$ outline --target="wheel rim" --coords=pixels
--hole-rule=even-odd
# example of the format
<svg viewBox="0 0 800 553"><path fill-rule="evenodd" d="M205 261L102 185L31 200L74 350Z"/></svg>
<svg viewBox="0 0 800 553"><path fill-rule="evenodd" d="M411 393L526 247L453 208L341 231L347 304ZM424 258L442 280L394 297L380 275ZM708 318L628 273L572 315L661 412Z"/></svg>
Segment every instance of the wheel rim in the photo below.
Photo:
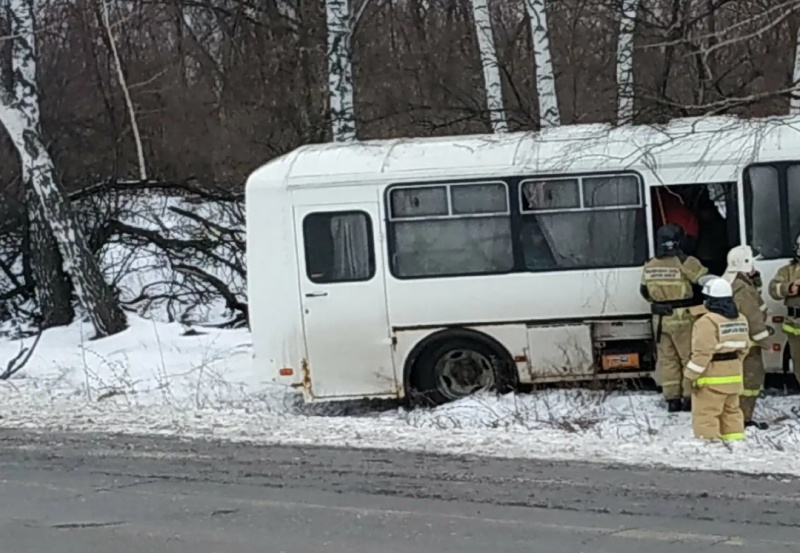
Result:
<svg viewBox="0 0 800 553"><path fill-rule="evenodd" d="M449 352L441 357L435 366L436 382L437 391L450 400L460 399L480 391L487 390L493 387L495 382L494 370L491 363L487 357L472 350L464 349L457 349Z"/></svg>

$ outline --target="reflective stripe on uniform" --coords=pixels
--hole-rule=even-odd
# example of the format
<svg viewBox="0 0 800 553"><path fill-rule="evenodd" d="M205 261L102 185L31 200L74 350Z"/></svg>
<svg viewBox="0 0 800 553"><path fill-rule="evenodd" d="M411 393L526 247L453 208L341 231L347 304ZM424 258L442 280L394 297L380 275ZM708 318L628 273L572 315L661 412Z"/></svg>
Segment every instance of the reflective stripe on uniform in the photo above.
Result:
<svg viewBox="0 0 800 553"><path fill-rule="evenodd" d="M766 304L762 304L760 307L760 309L762 312L766 312L768 308Z"/></svg>
<svg viewBox="0 0 800 553"><path fill-rule="evenodd" d="M797 328L792 326L785 322L782 326L782 330L788 334L797 335L795 336L800 336L800 328Z"/></svg>
<svg viewBox="0 0 800 553"><path fill-rule="evenodd" d="M748 347L748 343L745 341L728 341L724 342L720 342L715 346L715 350L726 348L733 349L744 349Z"/></svg>
<svg viewBox="0 0 800 553"><path fill-rule="evenodd" d="M757 388L759 389L744 389L740 394L740 396L745 397L757 397L761 394L762 388Z"/></svg>
<svg viewBox="0 0 800 553"><path fill-rule="evenodd" d="M751 337L752 340L756 342L764 339L768 337L769 335L769 330L765 330Z"/></svg>
<svg viewBox="0 0 800 553"><path fill-rule="evenodd" d="M695 385L698 387L709 385L715 385L734 384L743 382L743 376L739 375L734 376L704 377L699 378L695 381Z"/></svg>
<svg viewBox="0 0 800 553"><path fill-rule="evenodd" d="M691 370L697 373L701 373L705 371L705 368L689 360L686 367Z"/></svg>
<svg viewBox="0 0 800 553"><path fill-rule="evenodd" d="M721 435L721 439L725 441L741 441L745 439L745 434L743 433L731 433L729 434L725 434Z"/></svg>

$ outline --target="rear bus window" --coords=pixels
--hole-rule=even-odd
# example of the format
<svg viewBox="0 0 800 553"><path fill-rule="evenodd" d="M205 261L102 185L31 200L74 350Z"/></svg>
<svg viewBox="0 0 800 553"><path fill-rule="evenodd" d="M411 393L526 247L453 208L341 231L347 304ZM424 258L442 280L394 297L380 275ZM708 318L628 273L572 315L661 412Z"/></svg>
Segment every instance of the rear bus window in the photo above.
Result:
<svg viewBox="0 0 800 553"><path fill-rule="evenodd" d="M320 284L365 281L369 280L375 276L375 261L372 225L368 214L361 211L340 212L320 212L307 215L303 221L303 236L307 275L310 281Z"/></svg>

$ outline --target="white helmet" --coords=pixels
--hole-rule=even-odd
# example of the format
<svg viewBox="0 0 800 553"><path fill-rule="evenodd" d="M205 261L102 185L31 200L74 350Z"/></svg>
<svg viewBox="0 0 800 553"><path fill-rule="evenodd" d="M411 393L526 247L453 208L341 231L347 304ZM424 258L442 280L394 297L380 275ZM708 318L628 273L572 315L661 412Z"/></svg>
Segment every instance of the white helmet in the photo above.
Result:
<svg viewBox="0 0 800 553"><path fill-rule="evenodd" d="M741 245L735 247L730 250L727 256L727 264L726 273L737 273L752 274L755 270L755 261L756 257L753 252L751 247L746 245Z"/></svg>
<svg viewBox="0 0 800 553"><path fill-rule="evenodd" d="M721 278L714 278L714 279L707 281L703 287L702 293L707 297L716 298L731 298L733 295L732 287L727 281Z"/></svg>

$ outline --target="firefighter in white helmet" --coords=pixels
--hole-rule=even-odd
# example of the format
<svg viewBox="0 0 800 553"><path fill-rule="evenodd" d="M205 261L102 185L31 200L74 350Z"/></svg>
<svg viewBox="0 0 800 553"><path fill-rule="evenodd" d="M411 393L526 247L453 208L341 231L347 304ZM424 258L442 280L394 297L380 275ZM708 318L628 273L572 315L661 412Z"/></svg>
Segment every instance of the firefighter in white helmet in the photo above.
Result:
<svg viewBox="0 0 800 553"><path fill-rule="evenodd" d="M777 301L782 301L787 309L787 316L783 325L782 329L786 335L796 378L800 383L800 234L795 238L795 247L794 256L790 263L780 268L770 282L768 288L769 295Z"/></svg>
<svg viewBox="0 0 800 553"><path fill-rule="evenodd" d="M689 383L683 377L683 368L688 360L691 347L691 331L694 318L689 309L697 304L695 300L695 286L699 287L709 278L708 269L696 258L683 253L680 246L683 234L680 226L669 224L659 228L656 234L656 256L646 262L643 268L640 293L651 305L657 352L656 371L669 412L691 410L691 391Z"/></svg>
<svg viewBox="0 0 800 553"><path fill-rule="evenodd" d="M727 441L744 440L744 418L740 406L740 395L743 389L743 360L749 349L749 327L746 318L739 313L733 298L732 286L725 280L717 277L706 282L703 288L705 313L696 320L693 327L691 357L685 368L686 378L692 381L692 420L695 437L703 439L721 439Z"/></svg>
<svg viewBox="0 0 800 553"><path fill-rule="evenodd" d="M754 264L756 257L750 246L742 245L732 248L728 253L726 270L722 278L731 284L734 301L739 312L747 319L750 335L750 348L743 362L744 388L740 398L740 406L742 410L746 427L753 426L764 431L768 427L767 422L753 422L753 415L757 399L764 385L765 371L761 351L766 348L766 341L771 333L766 323L766 305L763 300L758 285L759 279Z"/></svg>

